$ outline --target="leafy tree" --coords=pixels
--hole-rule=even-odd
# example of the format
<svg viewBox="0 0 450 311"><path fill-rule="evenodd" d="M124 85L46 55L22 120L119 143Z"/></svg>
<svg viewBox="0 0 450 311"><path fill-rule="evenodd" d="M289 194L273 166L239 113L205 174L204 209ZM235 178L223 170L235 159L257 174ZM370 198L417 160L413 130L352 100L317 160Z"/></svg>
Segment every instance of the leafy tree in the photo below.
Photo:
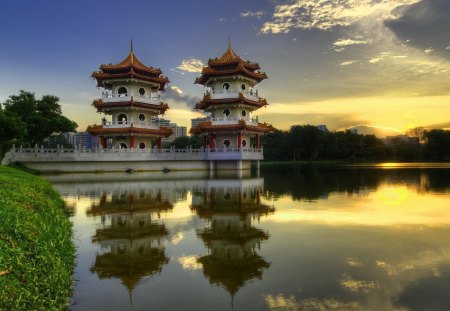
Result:
<svg viewBox="0 0 450 311"><path fill-rule="evenodd" d="M450 131L446 130L438 129L433 129L425 134L426 142L424 150L425 156L428 160L439 160L437 161L446 160L450 160Z"/></svg>
<svg viewBox="0 0 450 311"><path fill-rule="evenodd" d="M189 147L190 146L195 149L198 148L202 147L202 142L200 137L195 136L187 137L189 136L185 136L181 137L177 137L170 146L174 146L177 149L185 149Z"/></svg>
<svg viewBox="0 0 450 311"><path fill-rule="evenodd" d="M11 115L16 115L26 126L26 130L21 140L21 143L30 145L39 144L43 144L44 140L58 133L75 131L77 124L62 115L61 107L59 103L59 98L52 95L45 95L40 99L36 99L34 93L28 92L21 90L19 95L11 95L8 100L4 103L5 108L4 111Z"/></svg>
<svg viewBox="0 0 450 311"><path fill-rule="evenodd" d="M424 127L414 127L416 128L412 128L408 130L407 129L406 135L410 137L414 137L418 138L420 143L424 142L426 131Z"/></svg>
<svg viewBox="0 0 450 311"><path fill-rule="evenodd" d="M2 110L1 105L0 106L0 162L4 156L7 151L11 148L13 144L18 142L22 138L26 131L26 125L14 114L9 113Z"/></svg>

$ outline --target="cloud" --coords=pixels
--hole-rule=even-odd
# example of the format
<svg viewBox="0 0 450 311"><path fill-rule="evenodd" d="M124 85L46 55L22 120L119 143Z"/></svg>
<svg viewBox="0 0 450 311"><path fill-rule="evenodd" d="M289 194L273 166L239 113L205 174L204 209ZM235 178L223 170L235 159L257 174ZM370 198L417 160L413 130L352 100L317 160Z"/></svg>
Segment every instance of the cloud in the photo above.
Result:
<svg viewBox="0 0 450 311"><path fill-rule="evenodd" d="M183 92L179 87L175 86L170 86L170 90L171 89L175 92L179 94L183 94Z"/></svg>
<svg viewBox="0 0 450 311"><path fill-rule="evenodd" d="M363 45L368 44L372 42L372 40L355 39L347 38L346 39L342 38L337 40L333 43L334 48L335 47L345 47L353 45Z"/></svg>
<svg viewBox="0 0 450 311"><path fill-rule="evenodd" d="M200 59L191 58L191 59L182 60L182 63L176 68L178 69L187 72L196 73L200 73L205 65Z"/></svg>
<svg viewBox="0 0 450 311"><path fill-rule="evenodd" d="M262 11L257 11L255 12L249 11L245 12L240 13L240 16L243 17L255 17L259 19L264 15L264 12Z"/></svg>
<svg viewBox="0 0 450 311"><path fill-rule="evenodd" d="M402 15L395 19L385 21L385 23L395 34L401 40L409 39L408 44L422 50L427 48L433 46L436 53L440 50L443 57L450 57L445 51L449 42L448 31L450 28L450 19L447 17L450 10L450 1L446 0L423 0L404 9Z"/></svg>
<svg viewBox="0 0 450 311"><path fill-rule="evenodd" d="M172 87L166 89L165 93L163 94L163 98L168 100L172 100L178 103L180 103L185 104L188 108L192 109L194 108L196 103L197 103L202 100L198 97L185 94L184 94L180 88L176 86L170 86Z"/></svg>
<svg viewBox="0 0 450 311"><path fill-rule="evenodd" d="M319 299L315 298L297 299L292 295L285 295L281 293L277 295L265 295L264 298L266 305L269 310L284 310L288 311L311 310L346 310L350 311L355 310L362 310L362 306L357 302L344 302L333 299L334 298L328 299Z"/></svg>
<svg viewBox="0 0 450 311"><path fill-rule="evenodd" d="M385 20L390 19L395 19L401 7L413 4L421 0L385 0L381 1L365 0L329 0L313 1L295 0L285 4L281 4L276 6L271 20L263 24L261 31L263 33L287 33L293 29L312 29L329 30L336 27L344 27L352 25L360 21L365 18L372 16Z"/></svg>
<svg viewBox="0 0 450 311"><path fill-rule="evenodd" d="M359 124L365 124L370 123L364 119L349 113L289 113L291 114L283 113L268 113L261 116L260 121L269 121L277 127L278 126L283 129L287 129L285 125L307 125L305 124L315 125L326 124L330 130L343 130ZM292 104L290 109L292 112Z"/></svg>
<svg viewBox="0 0 450 311"><path fill-rule="evenodd" d="M343 61L345 62L340 63L340 66L348 66L354 64L358 62L358 60L346 60L348 61Z"/></svg>
<svg viewBox="0 0 450 311"><path fill-rule="evenodd" d="M371 63L377 63L383 60L383 58L381 57L376 57L372 58L368 61Z"/></svg>
<svg viewBox="0 0 450 311"><path fill-rule="evenodd" d="M348 129L356 130L358 134L369 135L374 135L380 138L383 138L387 136L393 136L405 134L397 129L387 127L368 125L359 125L350 128Z"/></svg>
<svg viewBox="0 0 450 311"><path fill-rule="evenodd" d="M446 47L446 50L450 50L450 45Z"/></svg>
<svg viewBox="0 0 450 311"><path fill-rule="evenodd" d="M431 47L427 49L423 52L427 54L432 54L434 51L435 50Z"/></svg>
<svg viewBox="0 0 450 311"><path fill-rule="evenodd" d="M430 129L450 129L450 122L442 122L444 123L439 123L433 124L426 126L425 127L425 128Z"/></svg>

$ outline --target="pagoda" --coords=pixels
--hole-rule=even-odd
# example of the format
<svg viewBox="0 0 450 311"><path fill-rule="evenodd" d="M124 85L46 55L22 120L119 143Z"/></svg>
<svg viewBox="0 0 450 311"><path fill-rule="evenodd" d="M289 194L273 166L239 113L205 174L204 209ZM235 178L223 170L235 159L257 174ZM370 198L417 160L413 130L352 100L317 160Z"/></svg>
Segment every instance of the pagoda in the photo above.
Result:
<svg viewBox="0 0 450 311"><path fill-rule="evenodd" d="M98 71L92 73L92 77L97 80L97 87L103 88L102 98L94 100L93 105L99 113L104 113L101 125L94 125L87 128L88 132L100 138L100 144L102 148L145 149L150 148L155 144L160 150L162 146L162 138L172 134L172 130L167 127L160 126L158 116L164 114L169 107L166 103L160 101L160 92L164 91L165 85L170 82L167 77L163 76L160 69L146 66L134 55L132 42L128 56L118 64L102 64Z"/></svg>
<svg viewBox="0 0 450 311"><path fill-rule="evenodd" d="M198 236L202 239L208 250L208 254L198 258L198 262L202 265L204 274L211 284L222 286L234 297L241 287L255 279L261 279L264 271L270 267L270 263L257 253L262 241L266 240L270 237L267 232L253 226L253 220L259 220L262 215L267 215L275 212L273 207L262 204L260 199L263 183L263 179L252 179L248 180L210 180L203 191L193 191L192 208L200 218L208 220L209 226L203 229L198 230Z"/></svg>
<svg viewBox="0 0 450 311"><path fill-rule="evenodd" d="M252 117L252 113L258 109L267 105L266 99L259 97L258 92L254 87L268 77L266 73L259 71L260 66L256 63L244 60L236 54L229 43L228 48L220 58L210 59L207 66L202 69L201 76L196 79L194 83L203 85L206 91L202 100L196 104L195 109L201 110L208 115L208 120L190 129L190 133L203 137L203 146L211 151L247 148L261 149L260 136L274 130L273 126L263 123L259 123L257 119Z"/></svg>
<svg viewBox="0 0 450 311"><path fill-rule="evenodd" d="M161 212L170 212L174 207L160 191L155 195L148 191L126 191L112 194L110 198L105 192L101 197L99 203L93 204L87 212L88 217L101 217L101 226L97 230L91 241L100 245L100 250L91 269L91 273L96 273L101 278L118 278L127 289L131 293L143 278L152 276L161 272L163 266L169 262L169 258L165 254L165 249L161 242L169 233L161 219Z"/></svg>

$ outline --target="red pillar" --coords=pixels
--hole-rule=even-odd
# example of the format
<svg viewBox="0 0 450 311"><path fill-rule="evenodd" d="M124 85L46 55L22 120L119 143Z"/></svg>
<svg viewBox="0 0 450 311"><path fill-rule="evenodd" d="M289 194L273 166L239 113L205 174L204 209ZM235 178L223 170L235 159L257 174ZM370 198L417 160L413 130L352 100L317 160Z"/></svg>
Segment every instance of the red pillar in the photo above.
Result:
<svg viewBox="0 0 450 311"><path fill-rule="evenodd" d="M237 147L240 148L241 148L242 140L242 136L241 132L239 132L237 138Z"/></svg>
<svg viewBox="0 0 450 311"><path fill-rule="evenodd" d="M104 136L100 136L100 142L101 148L106 149L107 147L106 137Z"/></svg>
<svg viewBox="0 0 450 311"><path fill-rule="evenodd" d="M211 133L210 136L210 143L209 145L211 150L214 150L215 148L214 134Z"/></svg>
<svg viewBox="0 0 450 311"><path fill-rule="evenodd" d="M157 147L158 149L162 149L162 139L163 138L159 137L156 139Z"/></svg>
<svg viewBox="0 0 450 311"><path fill-rule="evenodd" d="M135 142L134 135L131 135L130 138L130 149L134 149L135 145Z"/></svg>
<svg viewBox="0 0 450 311"><path fill-rule="evenodd" d="M262 147L260 145L260 139L259 134L256 134L256 148L260 149L258 148Z"/></svg>

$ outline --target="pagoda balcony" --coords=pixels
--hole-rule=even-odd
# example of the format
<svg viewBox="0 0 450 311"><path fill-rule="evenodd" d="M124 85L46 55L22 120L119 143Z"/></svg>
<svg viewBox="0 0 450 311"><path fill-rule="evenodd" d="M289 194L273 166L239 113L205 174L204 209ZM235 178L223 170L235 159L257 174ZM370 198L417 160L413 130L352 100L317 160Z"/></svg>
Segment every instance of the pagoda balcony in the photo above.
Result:
<svg viewBox="0 0 450 311"><path fill-rule="evenodd" d="M159 124L154 122L140 121L135 121L131 120L130 122L126 121L118 122L103 122L103 128L128 128L132 126L135 128L139 128L152 129L158 130L160 129L160 125Z"/></svg>
<svg viewBox="0 0 450 311"><path fill-rule="evenodd" d="M212 125L233 125L238 124L241 120L245 121L248 125L258 126L258 119L251 118L237 117L229 117L223 116L225 117L210 118Z"/></svg>
<svg viewBox="0 0 450 311"><path fill-rule="evenodd" d="M133 101L150 104L159 105L161 101L160 95L147 95L149 96L144 95L129 93L121 94L117 94L103 93L102 95L102 99L104 103L119 102L126 102Z"/></svg>
<svg viewBox="0 0 450 311"><path fill-rule="evenodd" d="M240 93L241 94L247 99L255 101L259 101L260 97L258 95L258 91L249 91L231 90L227 90L223 89L225 90L214 90L207 92L207 95L210 95L211 99L218 99L235 98L239 98Z"/></svg>

